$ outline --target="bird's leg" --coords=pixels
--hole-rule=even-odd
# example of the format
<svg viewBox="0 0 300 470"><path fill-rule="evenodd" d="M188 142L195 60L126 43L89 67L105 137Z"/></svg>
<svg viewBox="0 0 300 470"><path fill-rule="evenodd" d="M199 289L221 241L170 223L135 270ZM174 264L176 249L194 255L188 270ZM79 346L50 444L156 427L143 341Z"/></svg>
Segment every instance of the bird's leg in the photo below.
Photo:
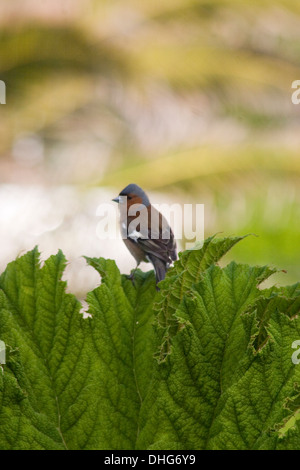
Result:
<svg viewBox="0 0 300 470"><path fill-rule="evenodd" d="M139 265L139 263L138 263L135 268L135 269L132 270L130 275L127 276L127 278L131 280L134 285L134 277Z"/></svg>

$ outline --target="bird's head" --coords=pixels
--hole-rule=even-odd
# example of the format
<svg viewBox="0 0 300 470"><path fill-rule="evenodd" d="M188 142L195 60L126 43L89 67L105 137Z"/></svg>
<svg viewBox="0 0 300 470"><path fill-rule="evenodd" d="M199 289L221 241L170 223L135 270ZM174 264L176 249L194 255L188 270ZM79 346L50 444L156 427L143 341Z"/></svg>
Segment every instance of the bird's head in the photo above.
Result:
<svg viewBox="0 0 300 470"><path fill-rule="evenodd" d="M118 203L122 203L126 201L127 201L127 205L138 204L142 204L147 207L151 204L148 197L141 187L135 184L130 184L124 188L119 194L119 195L115 198L111 200Z"/></svg>

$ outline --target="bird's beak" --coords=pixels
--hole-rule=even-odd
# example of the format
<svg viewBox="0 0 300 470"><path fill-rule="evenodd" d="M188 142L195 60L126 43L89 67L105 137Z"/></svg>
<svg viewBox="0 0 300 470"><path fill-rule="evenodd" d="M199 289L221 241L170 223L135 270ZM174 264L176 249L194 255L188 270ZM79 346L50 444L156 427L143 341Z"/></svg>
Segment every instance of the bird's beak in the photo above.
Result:
<svg viewBox="0 0 300 470"><path fill-rule="evenodd" d="M113 199L111 200L114 202L115 202L119 203L120 201L120 197L118 196Z"/></svg>

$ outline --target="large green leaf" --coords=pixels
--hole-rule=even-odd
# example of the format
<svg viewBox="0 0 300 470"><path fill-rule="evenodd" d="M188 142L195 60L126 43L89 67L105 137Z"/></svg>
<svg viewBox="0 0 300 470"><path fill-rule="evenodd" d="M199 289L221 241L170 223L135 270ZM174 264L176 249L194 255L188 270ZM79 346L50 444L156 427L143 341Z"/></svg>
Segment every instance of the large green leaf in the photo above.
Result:
<svg viewBox="0 0 300 470"><path fill-rule="evenodd" d="M157 314L157 332L160 339L159 349L157 355L160 361L163 361L170 351L172 335L180 328L178 321L174 314L184 295L188 293L192 286L200 280L202 274L211 264L216 263L236 244L246 237L230 237L222 239L217 239L213 236L206 239L201 248L196 245L194 249L188 250L179 254L179 259L174 263L174 267L168 271L166 278L160 284L162 294L158 299L155 309Z"/></svg>
<svg viewBox="0 0 300 470"><path fill-rule="evenodd" d="M292 361L293 343L300 339L300 285L261 289L260 284L276 271L266 266L256 267L231 263L222 269L216 263L240 238L228 239L209 238L201 248L184 252L157 292L154 273L137 271L133 281L120 273L114 261L87 257L87 262L99 272L102 284L87 295L90 317L83 318L80 304L74 296L65 292L66 283L61 281L66 262L62 253L52 256L41 266L37 248L9 264L0 278L0 338L6 344L6 363L0 367L0 449L105 449L109 450L164 449L300 449L299 417L300 413L300 366ZM157 357L168 341L167 355Z"/></svg>
<svg viewBox="0 0 300 470"><path fill-rule="evenodd" d="M65 283L60 280L65 266L65 258L61 252L47 260L41 269L39 262L39 255L37 248L9 265L1 278L0 305L0 337L7 345L9 354L7 363L4 367L2 392L8 398L1 402L0 448L44 448L49 449L84 448L91 438L95 424L95 417L92 411L96 406L99 400L96 394L93 365L93 351L90 345L88 325L80 313L81 305L74 296L65 293ZM14 398L12 408L9 390Z"/></svg>
<svg viewBox="0 0 300 470"><path fill-rule="evenodd" d="M105 449L134 449L140 432L140 411L146 396L152 376L153 365L154 337L152 328L153 316L152 305L157 292L155 286L153 271L144 274L138 273L135 277L134 282L121 275L113 260L87 258L88 263L96 268L102 277L102 284L87 296L90 307L89 311L92 315L90 322L90 328L91 336L96 353L94 360L94 367L98 373L98 388L97 393L102 405L98 411L98 419L101 424L101 440L97 447Z"/></svg>
<svg viewBox="0 0 300 470"><path fill-rule="evenodd" d="M295 400L299 395L294 383L299 383L300 370L292 361L292 343L300 337L300 323L297 316L300 311L299 292L296 287L270 290L270 297L264 297L269 292L258 289L259 284L273 273L268 267L252 267L232 263L223 269L212 265L203 274L201 280L183 300L174 314L182 328L172 337L172 349L160 371L160 388L156 396L156 421L149 417L150 424L146 425L143 445L158 449L165 447L171 449L248 449L290 447L289 434L293 439L293 445L300 446L293 431L289 431L280 440L278 432L288 419L300 409ZM156 427L155 438L150 441L148 426ZM286 405L287 401L296 403L291 412Z"/></svg>

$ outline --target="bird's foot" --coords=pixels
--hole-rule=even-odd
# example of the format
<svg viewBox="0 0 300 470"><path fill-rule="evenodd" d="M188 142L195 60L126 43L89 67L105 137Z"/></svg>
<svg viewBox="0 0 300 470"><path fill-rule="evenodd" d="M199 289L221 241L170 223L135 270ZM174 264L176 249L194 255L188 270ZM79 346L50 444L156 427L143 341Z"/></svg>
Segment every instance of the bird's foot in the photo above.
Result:
<svg viewBox="0 0 300 470"><path fill-rule="evenodd" d="M134 272L130 272L132 273L130 275L126 275L126 278L132 281L134 281Z"/></svg>
<svg viewBox="0 0 300 470"><path fill-rule="evenodd" d="M133 284L134 285L135 285L134 278L135 274L137 270L137 267L131 271L130 275L126 275L127 279L131 280Z"/></svg>

